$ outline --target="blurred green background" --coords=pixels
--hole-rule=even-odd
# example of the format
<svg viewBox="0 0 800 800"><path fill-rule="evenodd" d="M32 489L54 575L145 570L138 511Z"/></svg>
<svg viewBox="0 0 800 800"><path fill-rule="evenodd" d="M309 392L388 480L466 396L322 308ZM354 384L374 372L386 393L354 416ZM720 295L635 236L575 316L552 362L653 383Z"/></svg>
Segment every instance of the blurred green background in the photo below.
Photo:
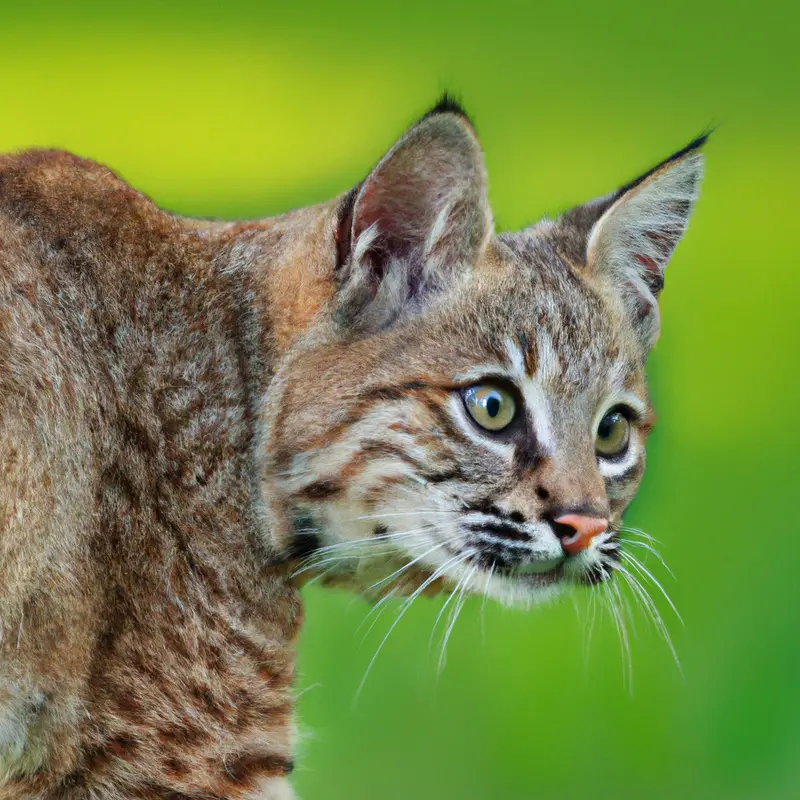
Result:
<svg viewBox="0 0 800 800"><path fill-rule="evenodd" d="M367 605L347 595L312 588L307 593L307 623L301 643L301 757L294 783L303 798L606 798L800 798L800 675L798 475L798 186L800 182L800 84L796 2L546 3L380 3L140 2L127 6L105 2L3 4L0 11L0 150L56 145L107 163L165 207L188 214L225 217L262 216L328 198L357 182L408 123L447 88L459 93L475 120L487 154L493 204L500 229L513 229L615 187L675 150L711 123L719 126L708 147L707 177L693 222L669 269L663 308L664 333L649 365L659 422L651 440L649 473L627 520L661 539L676 580L650 562L686 619L684 629L657 597L685 669L682 680L666 647L638 610L632 644L633 694L626 685L616 632L608 617L599 619L588 655L583 643L588 596L564 602L527 614L487 606L482 637L480 600L469 601L454 631L441 677L427 640L441 600L419 601L394 630L355 705L356 689L397 608L388 610L362 644Z"/></svg>

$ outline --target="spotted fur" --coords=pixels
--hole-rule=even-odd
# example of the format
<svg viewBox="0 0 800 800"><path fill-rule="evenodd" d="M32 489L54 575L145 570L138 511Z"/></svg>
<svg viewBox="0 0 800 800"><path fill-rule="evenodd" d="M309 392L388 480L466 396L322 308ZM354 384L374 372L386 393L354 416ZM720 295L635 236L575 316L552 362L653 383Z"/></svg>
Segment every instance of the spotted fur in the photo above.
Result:
<svg viewBox="0 0 800 800"><path fill-rule="evenodd" d="M636 491L644 466L644 440L652 420L642 369L658 326L655 302L667 261L687 222L700 176L699 142L621 191L515 234L494 234L481 149L468 118L448 99L409 130L358 188L329 203L251 224L187 220L162 211L104 167L64 153L37 151L0 158L0 798L19 800L251 800L288 797L293 758L293 646L301 620L298 588L309 573L372 595L461 589L488 593L506 602L526 602L552 593L565 581L597 582L614 570L620 517ZM460 389L487 380L500 381L516 394L521 411L508 432L490 437L467 414ZM602 413L620 403L635 413L630 451L619 463L601 464L594 451L594 433ZM608 516L609 528L584 553L564 559L554 514L567 508ZM541 573L526 568L552 560L559 567Z"/></svg>

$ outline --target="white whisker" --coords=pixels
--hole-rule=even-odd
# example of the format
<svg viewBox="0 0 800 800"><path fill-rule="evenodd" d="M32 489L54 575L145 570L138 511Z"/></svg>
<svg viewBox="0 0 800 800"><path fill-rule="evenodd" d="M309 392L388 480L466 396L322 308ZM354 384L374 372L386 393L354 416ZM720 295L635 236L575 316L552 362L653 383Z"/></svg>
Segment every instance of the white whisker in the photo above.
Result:
<svg viewBox="0 0 800 800"><path fill-rule="evenodd" d="M309 586L318 581L324 578L336 569L336 563L334 565L314 576L307 581L306 586Z"/></svg>
<svg viewBox="0 0 800 800"><path fill-rule="evenodd" d="M447 609L449 605L455 599L455 590L453 590L445 600L435 619L429 640L429 650L431 649L438 624L444 613Z"/></svg>
<svg viewBox="0 0 800 800"><path fill-rule="evenodd" d="M376 603L373 606L358 627L357 632L367 623L370 618L374 616L362 639L362 644L367 638L380 618L389 606L389 601L395 597L394 592L392 591L386 594Z"/></svg>
<svg viewBox="0 0 800 800"><path fill-rule="evenodd" d="M627 526L621 526L620 531L630 534L638 535L642 537L647 540L656 544L663 545L661 541L649 534L640 529Z"/></svg>
<svg viewBox="0 0 800 800"><path fill-rule="evenodd" d="M585 639L584 658L584 663L587 668L588 665L597 613L597 592L592 591L590 598L590 607L588 624L588 628Z"/></svg>
<svg viewBox="0 0 800 800"><path fill-rule="evenodd" d="M327 564L338 564L348 560L359 560L363 554L355 553L349 554L346 553L333 557L312 562L294 571L291 575L292 579L304 573L318 568ZM373 556L381 555L383 553L372 553ZM396 552L393 550L387 550L385 553Z"/></svg>
<svg viewBox="0 0 800 800"><path fill-rule="evenodd" d="M437 542L430 548L418 556L402 566L391 574L377 581L367 588L364 592L365 595L371 590L391 580L406 571L436 550L456 538L456 536L453 536L448 539L441 542Z"/></svg>
<svg viewBox="0 0 800 800"><path fill-rule="evenodd" d="M431 526L424 527L413 529L406 531L392 532L384 534L378 534L362 538L363 539L345 540L317 548L313 553L324 553L360 544L368 544L374 542L385 541L390 539L401 538L415 534L428 529Z"/></svg>
<svg viewBox="0 0 800 800"><path fill-rule="evenodd" d="M667 571L673 579L677 579L674 573L660 553L651 545L645 542L629 539L624 539L623 541L625 545L629 545L642 548L653 554Z"/></svg>
<svg viewBox="0 0 800 800"><path fill-rule="evenodd" d="M623 685L627 684L629 690L632 694L633 681L632 680L632 665L631 654L626 629L607 582L603 584L604 595L607 601L607 608L617 630L620 646L622 661Z"/></svg>
<svg viewBox="0 0 800 800"><path fill-rule="evenodd" d="M359 516L351 519L343 520L343 522L351 522L369 520L377 520L402 516L407 516L423 514L458 515L463 512L454 510L434 509L413 509L415 510L366 515Z"/></svg>
<svg viewBox="0 0 800 800"><path fill-rule="evenodd" d="M685 624L675 605L670 597L659 581L655 578L649 570L640 563L630 552L620 551L620 555L638 571L646 577L658 588L665 598L676 616L683 626Z"/></svg>
<svg viewBox="0 0 800 800"><path fill-rule="evenodd" d="M659 612L648 591L637 578L620 564L616 567L626 580L631 588L638 596L657 630L667 645L671 653L679 672L683 677L683 669L667 628Z"/></svg>
<svg viewBox="0 0 800 800"><path fill-rule="evenodd" d="M485 647L485 611L487 602L489 595L489 589L495 568L495 563L493 562L487 574L487 578L483 592L483 597L481 605L481 631L482 643Z"/></svg>
<svg viewBox="0 0 800 800"><path fill-rule="evenodd" d="M478 568L478 564L473 564L472 568L461 580L455 590L459 595L452 609L448 624L442 642L438 665L438 674L442 673L446 660L446 650L449 639L458 617L463 607L466 596L466 590L472 576Z"/></svg>
<svg viewBox="0 0 800 800"><path fill-rule="evenodd" d="M381 549L376 549L375 544L388 544L384 542L376 541L377 537L338 543L328 546L326 555L335 554L328 558L319 559L315 555L321 551L316 551L304 560L302 566L292 573L293 577L328 563L340 562L347 559L359 559L367 557L375 557L383 555L396 555L401 552L395 547L385 547ZM399 533L397 538L418 538L428 533L427 527Z"/></svg>
<svg viewBox="0 0 800 800"><path fill-rule="evenodd" d="M466 551L465 553L456 555L444 563L425 580L407 599L402 605L397 617L392 624L378 647L370 662L355 694L354 702L357 702L372 668L378 656L392 632L400 621L410 606L431 583L443 574L448 567L452 564L459 563L474 555L474 551Z"/></svg>
<svg viewBox="0 0 800 800"><path fill-rule="evenodd" d="M624 595L616 581L611 581L610 585L612 590L618 599L618 606L623 619L627 618L630 623L632 633L634 638L638 638L638 636L635 625L635 619L633 614L627 597Z"/></svg>

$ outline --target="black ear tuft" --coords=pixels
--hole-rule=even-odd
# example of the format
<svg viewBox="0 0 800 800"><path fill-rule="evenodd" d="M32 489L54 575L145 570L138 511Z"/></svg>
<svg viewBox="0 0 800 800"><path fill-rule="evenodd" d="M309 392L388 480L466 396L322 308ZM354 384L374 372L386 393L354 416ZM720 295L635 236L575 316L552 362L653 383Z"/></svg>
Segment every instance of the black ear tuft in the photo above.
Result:
<svg viewBox="0 0 800 800"><path fill-rule="evenodd" d="M613 199L615 200L640 184L644 182L654 174L680 160L691 153L699 150L704 146L713 132L713 128L709 128L702 134L698 136L682 148L668 157L646 172L623 186L613 193Z"/></svg>
<svg viewBox="0 0 800 800"><path fill-rule="evenodd" d="M474 130L475 126L457 98L446 90L436 104L428 111L423 116L420 121L437 114L446 113L451 113L459 116L466 120Z"/></svg>

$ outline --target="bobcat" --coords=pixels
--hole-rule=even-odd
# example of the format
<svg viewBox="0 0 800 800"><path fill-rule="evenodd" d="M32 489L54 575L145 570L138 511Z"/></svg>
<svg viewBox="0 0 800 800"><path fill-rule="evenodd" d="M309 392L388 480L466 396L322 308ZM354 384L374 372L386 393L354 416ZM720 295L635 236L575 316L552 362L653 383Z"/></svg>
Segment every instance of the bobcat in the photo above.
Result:
<svg viewBox="0 0 800 800"><path fill-rule="evenodd" d="M620 520L643 476L645 438L653 420L644 378L645 359L659 332L657 299L668 260L687 224L701 178L703 136L622 189L516 233L494 234L482 154L473 126L458 105L447 97L407 131L359 186L335 200L264 221L226 223L182 218L161 210L106 168L63 152L35 151L0 157L0 798L19 800L223 800L291 797L287 776L293 765L293 647L302 618L299 588L310 573L367 594L478 593L509 603L528 603L571 583L598 583L625 569Z"/></svg>

